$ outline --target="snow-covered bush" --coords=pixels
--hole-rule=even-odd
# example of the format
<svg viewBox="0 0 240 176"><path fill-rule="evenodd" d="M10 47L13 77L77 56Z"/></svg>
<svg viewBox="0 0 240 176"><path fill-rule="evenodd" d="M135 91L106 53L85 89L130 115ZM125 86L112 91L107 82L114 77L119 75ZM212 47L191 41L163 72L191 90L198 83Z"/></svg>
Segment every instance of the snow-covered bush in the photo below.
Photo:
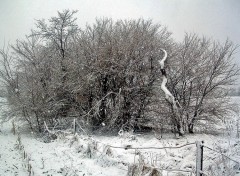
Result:
<svg viewBox="0 0 240 176"><path fill-rule="evenodd" d="M138 162L133 164L128 167L128 171L127 176L142 176L140 175L149 176L162 176L162 173L157 169L147 165L144 160L143 156L140 153Z"/></svg>
<svg viewBox="0 0 240 176"><path fill-rule="evenodd" d="M55 129L63 129L72 128L73 119L77 120L80 127L88 132L92 131L117 133L121 128L125 131L157 128L161 131L169 127L179 134L185 131L192 132L197 121L204 120L216 122L216 119L222 118L232 108L229 104L224 89L233 83L239 71L231 61L232 55L236 48L229 40L223 45L205 38L200 38L195 35L186 35L182 43L174 42L168 29L158 24L153 24L151 20L140 19L136 20L127 20L97 19L93 25L87 25L84 29L80 29L76 22L76 11L64 10L47 22L43 20L37 20L36 27L25 40L18 40L16 44L12 46L13 55L9 54L7 49L0 49L1 63L4 67L0 71L0 75L7 89L7 97L13 113L21 113L21 118L30 124L31 128L40 132L44 132L44 122ZM164 94L160 89L162 80L160 80L162 71L168 80L165 85L173 95L173 101L180 107L175 111L172 104L165 100ZM167 58L164 69L158 63L163 57L163 53Z"/></svg>
<svg viewBox="0 0 240 176"><path fill-rule="evenodd" d="M76 117L83 122L84 126L92 130L98 130L109 131L115 129L116 133L121 127L125 130L136 127L144 116L154 94L153 87L159 76L159 70L156 64L156 58L160 57L162 53L158 51L158 47L170 48L172 40L169 33L165 27L153 24L151 20L119 20L115 22L111 19L97 19L95 24L91 26L86 26L85 30L80 30L77 25L74 16L76 12L66 10L62 12L59 12L57 17L51 18L48 23L43 20L37 20L36 30L32 30L32 32L25 40L19 41L12 47L16 56L14 62L17 69L15 70L9 67L5 67L7 70L1 72L8 86L8 99L14 110L20 112L25 120L36 130L43 131L44 121L50 126L60 126L64 125ZM4 51L1 53L4 57L4 64L8 66L11 58Z"/></svg>
<svg viewBox="0 0 240 176"><path fill-rule="evenodd" d="M223 44L204 37L200 38L195 34L186 34L182 43L178 44L175 49L175 55L168 61L172 64L168 68L169 84L168 82L169 89L173 94L180 107L178 113L181 118L176 118L176 116L172 116L172 122L177 127L177 131L181 127L190 133L194 133L194 128L199 121L207 121L215 124L222 120L232 112L236 110L235 106L231 102L231 100L227 97L229 88L229 86L233 84L239 74L239 70L233 62L233 55L237 47L231 42L227 40Z"/></svg>

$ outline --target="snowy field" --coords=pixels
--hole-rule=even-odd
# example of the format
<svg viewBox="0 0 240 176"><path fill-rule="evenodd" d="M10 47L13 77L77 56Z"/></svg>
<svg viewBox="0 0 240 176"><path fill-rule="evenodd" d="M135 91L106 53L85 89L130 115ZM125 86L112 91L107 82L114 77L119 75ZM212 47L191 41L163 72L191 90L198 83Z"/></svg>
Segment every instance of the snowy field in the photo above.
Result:
<svg viewBox="0 0 240 176"><path fill-rule="evenodd" d="M234 160L240 162L240 138L237 137L237 122L238 114L227 121L226 126L222 126L222 132L218 134L201 134L187 135L179 139L175 138L173 134L164 134L162 139L158 139L152 134L131 134L127 133L120 136L89 136L82 134L77 134L59 135L59 138L49 143L44 143L42 139L30 132L21 130L21 136L13 135L11 121L2 124L0 130L0 176L11 176L15 175L24 176L29 174L39 176L43 175L62 176L127 176L129 168L132 164L140 165L144 165L147 173L148 168L155 168L162 173L163 176L180 176L195 175L196 157L196 141L204 141L204 145L214 150L204 148L203 168L205 175L224 175L222 176L240 175L239 165L228 158L216 152L220 152ZM233 101L240 102L240 98L234 98ZM160 149L166 147L180 147L174 149L170 148Z"/></svg>

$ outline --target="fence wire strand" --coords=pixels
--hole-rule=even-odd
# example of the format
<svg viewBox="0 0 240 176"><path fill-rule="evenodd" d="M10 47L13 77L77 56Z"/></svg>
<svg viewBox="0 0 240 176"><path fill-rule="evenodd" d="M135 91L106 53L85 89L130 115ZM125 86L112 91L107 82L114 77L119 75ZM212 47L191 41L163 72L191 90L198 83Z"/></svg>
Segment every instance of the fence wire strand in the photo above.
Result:
<svg viewBox="0 0 240 176"><path fill-rule="evenodd" d="M223 156L236 163L239 165L240 165L240 162L237 161L222 153L209 147L205 145L203 145L204 147L217 153L222 155Z"/></svg>
<svg viewBox="0 0 240 176"><path fill-rule="evenodd" d="M177 149L191 145L194 145L195 143L195 142L193 143L189 143L179 146L174 146L176 147L171 146L165 147L133 147L129 145L128 145L124 147L117 146L107 145L108 146L112 148L118 148L127 150L130 149L136 149L140 150L149 149Z"/></svg>

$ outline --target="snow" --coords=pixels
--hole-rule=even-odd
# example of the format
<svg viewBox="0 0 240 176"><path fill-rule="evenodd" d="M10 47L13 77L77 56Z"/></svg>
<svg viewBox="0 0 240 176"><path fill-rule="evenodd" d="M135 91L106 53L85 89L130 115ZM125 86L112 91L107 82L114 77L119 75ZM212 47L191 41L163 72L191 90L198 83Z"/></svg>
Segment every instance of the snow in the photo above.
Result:
<svg viewBox="0 0 240 176"><path fill-rule="evenodd" d="M160 68L163 69L164 69L164 65L167 58L167 54L166 50L162 49L160 49L164 52L164 56L163 59L159 60Z"/></svg>
<svg viewBox="0 0 240 176"><path fill-rule="evenodd" d="M4 124L0 129L1 129L0 136L0 175L3 176L22 175L27 175L27 173L24 169L23 165L24 163L20 154L16 148L16 136L13 135L10 130L12 128L9 128L9 124Z"/></svg>
<svg viewBox="0 0 240 176"><path fill-rule="evenodd" d="M165 94L167 100L172 103L174 104L175 102L173 95L172 95L166 86L168 80L167 79L166 75L163 75L163 79L161 84L161 88ZM163 71L165 69L164 66L165 62L167 58L167 54L166 50L162 49L160 49L164 52L164 56L163 59L159 60L160 67Z"/></svg>
<svg viewBox="0 0 240 176"><path fill-rule="evenodd" d="M229 133L227 131L218 135L202 134L187 135L178 139L175 138L173 134L164 134L162 139L156 139L153 134L137 134L121 132L119 136L110 136L94 135L90 136L81 134L70 134L59 136L59 138L49 143L44 143L42 139L33 133L29 133L25 128L20 129L21 135L21 141L28 156L34 175L75 176L79 175L92 176L126 176L128 171L128 166L134 163L138 164L140 159L143 159L146 166L156 167L163 170L162 174L172 176L179 174L186 175L190 175L195 172L196 160L196 145L192 144L181 148L171 149L130 149L126 150L123 148L172 147L176 147L200 141L204 141L204 145L221 152L235 160L240 161L240 139L236 137L236 133ZM17 135L13 135L11 131L12 127L12 121L7 121L1 126L0 139L0 175L7 176L13 175L28 176L27 168L25 168L26 162L23 158L22 152L16 147L17 141ZM223 168L222 163L224 162L226 168L235 167L238 172L240 171L238 167L228 160L223 161L223 157L215 152L204 148L204 171L207 173L211 166L216 169L216 175L224 175L222 172ZM234 124L238 116L234 116L231 123ZM239 101L240 98L235 98L234 101Z"/></svg>

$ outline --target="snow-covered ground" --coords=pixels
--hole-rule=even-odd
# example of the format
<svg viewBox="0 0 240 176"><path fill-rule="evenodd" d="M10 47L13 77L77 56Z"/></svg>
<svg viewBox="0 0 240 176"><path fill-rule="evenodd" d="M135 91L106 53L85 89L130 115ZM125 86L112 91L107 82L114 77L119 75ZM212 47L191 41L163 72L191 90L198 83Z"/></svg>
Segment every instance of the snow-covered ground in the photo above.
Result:
<svg viewBox="0 0 240 176"><path fill-rule="evenodd" d="M134 164L138 165L140 163L146 166L161 170L163 176L182 175L194 175L196 162L196 148L195 141L204 141L204 145L223 153L233 159L240 162L240 139L236 137L236 116L230 119L227 130L219 135L203 134L185 135L187 136L177 139L171 134L165 134L162 139L156 139L153 134L147 134L135 135L126 133L122 136L89 136L81 134L71 134L62 136L56 140L49 143L44 143L42 139L35 136L37 135L22 130L20 139L11 133L12 125L11 121L2 123L0 135L0 176L17 175L21 176L30 175L27 171L27 166L31 165L31 169L32 175L41 176L41 175L66 176L127 176L129 165ZM240 175L240 170L236 163L221 155L214 151L204 148L204 160L203 162L204 172L210 175L223 175L227 176L234 175ZM165 147L178 147L186 144L186 146L174 149L154 149ZM19 139L25 148L19 149ZM130 149L126 150L123 148L149 148L151 149ZM24 159L23 150L26 153L28 160ZM234 101L240 101L240 98L235 98ZM214 172L211 172L211 167Z"/></svg>
<svg viewBox="0 0 240 176"><path fill-rule="evenodd" d="M5 128L3 124L3 127L0 128L1 129L0 136L0 175L3 176L10 176L17 175L22 176L27 175L27 173L23 166L24 164L21 154L16 149L16 137L11 133L9 128Z"/></svg>

